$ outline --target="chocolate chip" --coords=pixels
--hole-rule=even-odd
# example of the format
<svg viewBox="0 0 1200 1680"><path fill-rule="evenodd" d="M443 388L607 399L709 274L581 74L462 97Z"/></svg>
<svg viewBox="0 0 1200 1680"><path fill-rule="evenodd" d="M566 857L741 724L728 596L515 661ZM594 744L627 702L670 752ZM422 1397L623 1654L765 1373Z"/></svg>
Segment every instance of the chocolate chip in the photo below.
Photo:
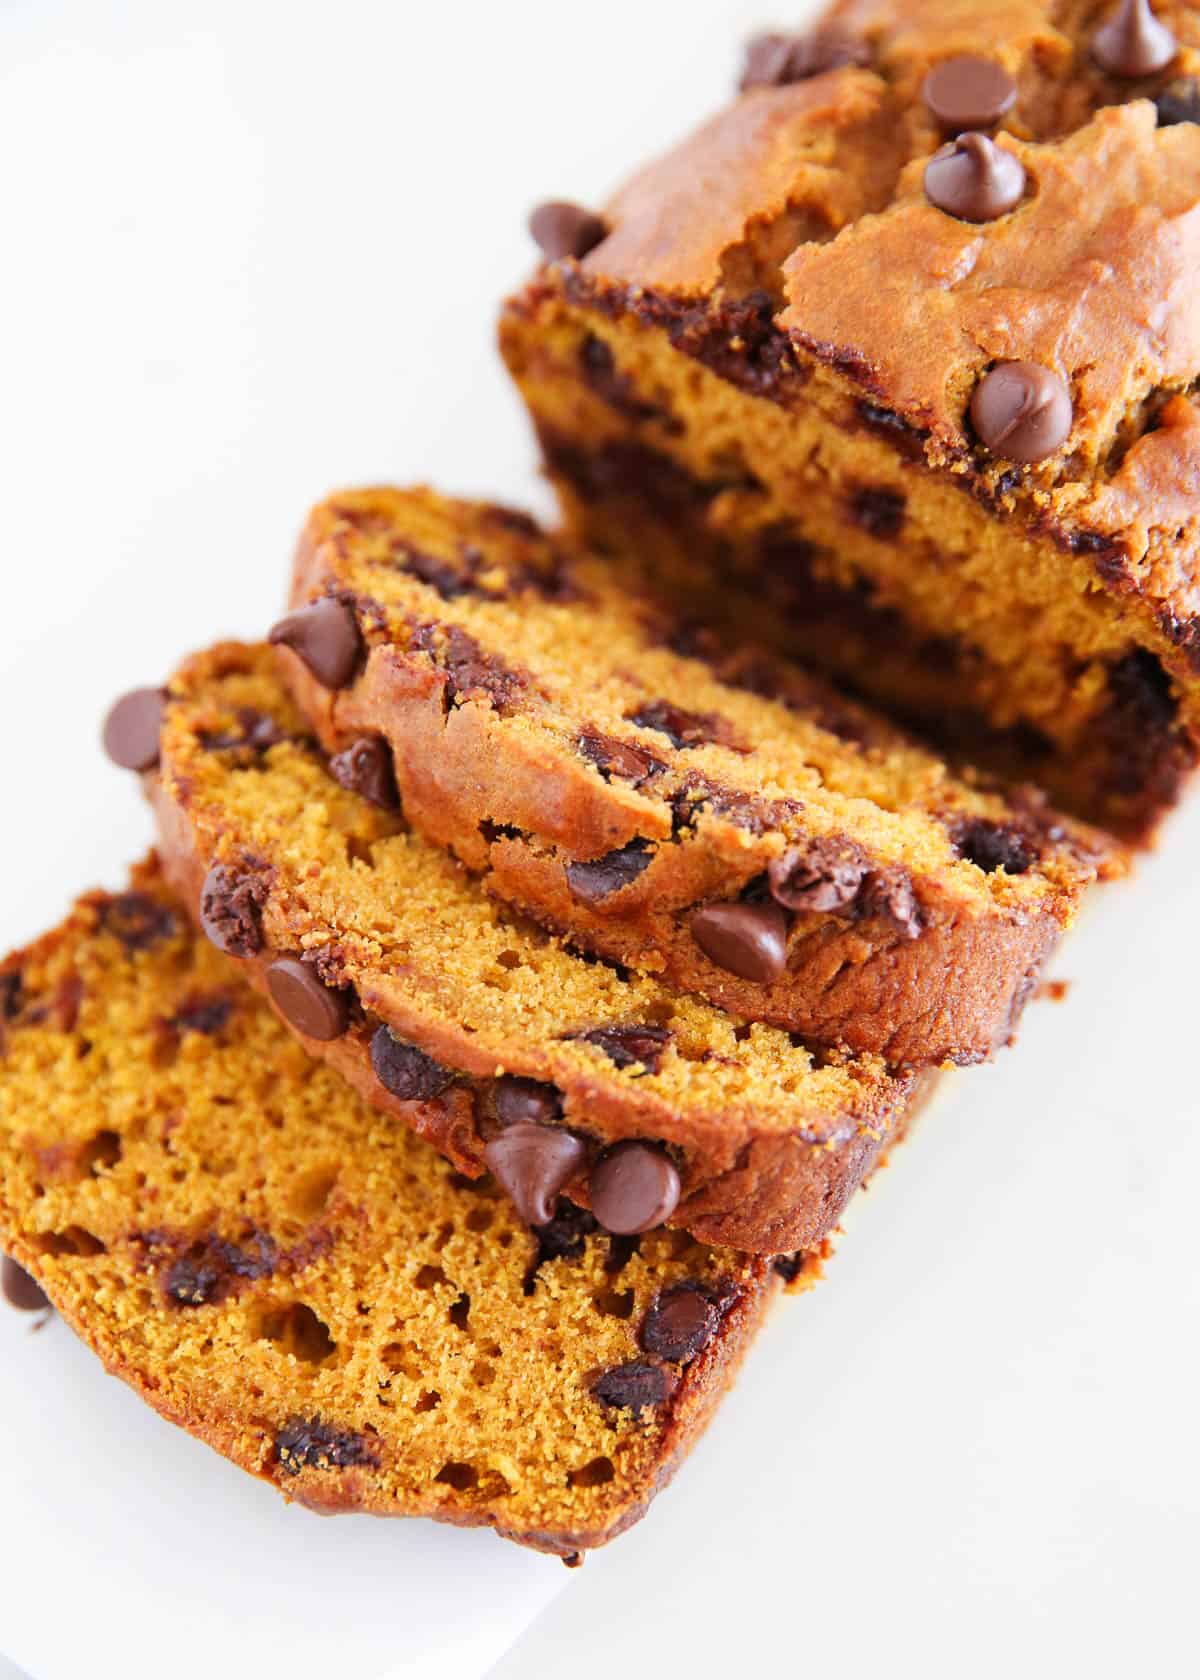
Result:
<svg viewBox="0 0 1200 1680"><path fill-rule="evenodd" d="M640 1361L635 1361L604 1371L593 1380L591 1391L594 1398L604 1407L630 1411L639 1416L642 1410L655 1408L665 1404L673 1392L674 1380L672 1373L660 1366Z"/></svg>
<svg viewBox="0 0 1200 1680"><path fill-rule="evenodd" d="M1092 40L1093 55L1102 68L1113 75L1124 78L1136 78L1154 74L1166 67L1178 53L1178 42L1172 31L1157 19L1146 0L1121 0L1112 16L1095 31Z"/></svg>
<svg viewBox="0 0 1200 1680"><path fill-rule="evenodd" d="M855 848L835 840L817 839L804 846L791 847L768 865L768 886L773 899L788 910L827 913L843 910L856 902L867 868Z"/></svg>
<svg viewBox="0 0 1200 1680"><path fill-rule="evenodd" d="M454 1081L455 1073L445 1068L415 1046L397 1038L386 1025L380 1025L372 1037L370 1049L372 1066L376 1076L389 1092L404 1101L433 1101Z"/></svg>
<svg viewBox="0 0 1200 1680"><path fill-rule="evenodd" d="M5 1255L0 1258L0 1292L11 1307L21 1312L35 1312L44 1310L50 1304L47 1297L35 1280L11 1257Z"/></svg>
<svg viewBox="0 0 1200 1680"><path fill-rule="evenodd" d="M613 851L598 859L566 864L565 873L572 895L585 905L594 905L631 883L649 866L655 851L647 840L637 838L622 848Z"/></svg>
<svg viewBox="0 0 1200 1680"><path fill-rule="evenodd" d="M117 700L108 713L103 726L102 741L105 752L112 762L122 768L139 772L147 771L158 765L160 753L160 731L165 708L165 693L161 688L146 688L133 690Z"/></svg>
<svg viewBox="0 0 1200 1680"><path fill-rule="evenodd" d="M486 696L500 714L506 712L527 687L526 677L506 665L499 655L486 652L470 634L456 624L431 623L418 626L409 645L415 651L425 652L447 675L445 698L447 703L481 694Z"/></svg>
<svg viewBox="0 0 1200 1680"><path fill-rule="evenodd" d="M583 259L606 238L609 230L603 218L575 204L565 201L547 201L536 207L530 215L528 223L529 231L547 261L553 262L566 258Z"/></svg>
<svg viewBox="0 0 1200 1680"><path fill-rule="evenodd" d="M640 1065L652 1074L659 1072L663 1054L673 1035L669 1029L655 1026L632 1024L600 1027L569 1036L599 1047L619 1069Z"/></svg>
<svg viewBox="0 0 1200 1680"><path fill-rule="evenodd" d="M508 1194L521 1218L531 1226L544 1226L551 1220L560 1193L583 1165L587 1152L583 1141L564 1129L519 1120L489 1140L484 1149L484 1158L489 1168Z"/></svg>
<svg viewBox="0 0 1200 1680"><path fill-rule="evenodd" d="M114 897L106 903L101 913L101 920L104 930L116 937L129 952L145 951L176 933L178 923L175 914L169 907L146 895L135 891Z"/></svg>
<svg viewBox="0 0 1200 1680"><path fill-rule="evenodd" d="M274 718L256 708L240 707L235 714L236 721L234 727L214 732L201 731L198 739L206 751L222 751L246 749L257 755L288 738L286 733Z"/></svg>
<svg viewBox="0 0 1200 1680"><path fill-rule="evenodd" d="M898 933L910 940L920 936L924 924L911 881L904 872L898 871L876 871L867 876L858 896L855 912L864 917L875 917L889 922Z"/></svg>
<svg viewBox="0 0 1200 1680"><path fill-rule="evenodd" d="M377 737L363 737L330 759L329 768L333 777L343 788L364 798L381 809L392 811L399 809L400 801L391 754L385 742Z"/></svg>
<svg viewBox="0 0 1200 1680"><path fill-rule="evenodd" d="M578 738L577 745L581 754L595 765L606 779L614 776L637 785L665 771L666 765L646 748L597 733L584 733Z"/></svg>
<svg viewBox="0 0 1200 1680"><path fill-rule="evenodd" d="M194 998L184 1003L170 1019L170 1025L180 1032L189 1031L209 1036L219 1033L226 1025L233 1011L233 1001L227 997L218 995L207 998Z"/></svg>
<svg viewBox="0 0 1200 1680"><path fill-rule="evenodd" d="M505 1125L524 1123L539 1125L550 1125L557 1119L562 1110L560 1094L555 1087L530 1079L506 1075L497 1080L493 1090L493 1100L497 1118Z"/></svg>
<svg viewBox="0 0 1200 1680"><path fill-rule="evenodd" d="M214 864L208 872L201 892L199 917L202 929L217 949L235 958L247 958L262 949L261 907L266 895L261 877L248 873L242 873L224 864Z"/></svg>
<svg viewBox="0 0 1200 1680"><path fill-rule="evenodd" d="M792 1253L777 1256L772 1263L773 1269L787 1284L794 1282L800 1275L804 1268L807 1258L807 1251L797 1251Z"/></svg>
<svg viewBox="0 0 1200 1680"><path fill-rule="evenodd" d="M639 1345L643 1351L658 1358L684 1364L695 1358L711 1340L720 1323L720 1310L699 1285L684 1283L659 1292L647 1311L639 1331Z"/></svg>
<svg viewBox="0 0 1200 1680"><path fill-rule="evenodd" d="M1034 853L1026 837L1011 825L980 818L970 818L961 823L954 832L954 843L960 855L986 872L1002 869L1009 875L1019 875L1028 871L1035 861Z"/></svg>
<svg viewBox="0 0 1200 1680"><path fill-rule="evenodd" d="M23 979L20 971L11 971L0 976L0 1022L10 1021L16 1018L21 1009L23 1000Z"/></svg>
<svg viewBox="0 0 1200 1680"><path fill-rule="evenodd" d="M1200 123L1200 82L1194 76L1173 80L1154 99L1159 127L1167 127L1187 123Z"/></svg>
<svg viewBox="0 0 1200 1680"><path fill-rule="evenodd" d="M763 34L751 39L746 48L745 64L739 87L743 92L756 87L775 87L795 83L832 69L848 65L864 66L870 63L870 51L865 43L836 30L826 29L803 35Z"/></svg>
<svg viewBox="0 0 1200 1680"><path fill-rule="evenodd" d="M272 1275L279 1261L279 1250L273 1239L262 1233L256 1233L244 1242L234 1242L212 1235L199 1239L169 1261L162 1273L162 1288L167 1299L176 1306L188 1308L211 1304L224 1298L239 1281L255 1281Z"/></svg>
<svg viewBox="0 0 1200 1680"><path fill-rule="evenodd" d="M1016 81L1004 68L993 60L970 55L959 55L945 60L933 68L925 78L921 94L931 114L941 127L953 134L968 130L989 128L998 122L1014 104L1017 93Z"/></svg>
<svg viewBox="0 0 1200 1680"><path fill-rule="evenodd" d="M299 1033L318 1042L328 1042L343 1036L349 1026L350 1000L345 992L325 985L299 956L284 956L275 960L266 971L266 982L270 997L286 1022Z"/></svg>
<svg viewBox="0 0 1200 1680"><path fill-rule="evenodd" d="M787 960L788 917L778 903L730 902L705 906L691 914L689 926L693 939L707 957L719 967L749 981L766 984L777 979L785 972Z"/></svg>
<svg viewBox="0 0 1200 1680"><path fill-rule="evenodd" d="M324 1470L357 1467L378 1467L378 1454L366 1437L355 1431L334 1428L320 1420L292 1417L280 1430L275 1439L275 1450L278 1463L288 1474L295 1475L307 1467Z"/></svg>
<svg viewBox="0 0 1200 1680"><path fill-rule="evenodd" d="M967 132L940 150L927 164L923 178L926 195L934 206L957 218L974 223L989 222L1011 211L1023 198L1026 180L1025 168L1014 153L998 146L986 134Z"/></svg>
<svg viewBox="0 0 1200 1680"><path fill-rule="evenodd" d="M598 1230L597 1221L591 1213L568 1202L561 1202L552 1219L536 1229L538 1248L534 1269L546 1262L561 1259L573 1260L581 1258L585 1250L588 1237Z"/></svg>
<svg viewBox="0 0 1200 1680"><path fill-rule="evenodd" d="M630 721L640 727L657 731L667 736L677 749L693 748L718 740L720 723L710 715L690 713L664 700L649 702L630 715Z"/></svg>
<svg viewBox="0 0 1200 1680"><path fill-rule="evenodd" d="M323 598L288 615L269 630L268 641L289 647L323 686L333 689L343 688L351 681L361 657L364 645L354 613L348 606L331 598Z"/></svg>
<svg viewBox="0 0 1200 1680"><path fill-rule="evenodd" d="M902 493L885 486L862 486L855 490L850 499L851 514L856 523L878 540L889 540L897 536L902 528L906 506L906 498Z"/></svg>
<svg viewBox="0 0 1200 1680"><path fill-rule="evenodd" d="M1026 464L1038 463L1053 454L1068 438L1073 421L1071 397L1064 380L1049 368L1027 361L1001 362L984 375L976 388L970 406L971 419L982 443L994 455Z"/></svg>
<svg viewBox="0 0 1200 1680"><path fill-rule="evenodd" d="M681 1192L679 1174L668 1156L659 1148L637 1141L626 1141L616 1145L599 1158L592 1168L589 1179L589 1196L594 1214L604 1229L622 1235L646 1232L663 1224L677 1207Z"/></svg>

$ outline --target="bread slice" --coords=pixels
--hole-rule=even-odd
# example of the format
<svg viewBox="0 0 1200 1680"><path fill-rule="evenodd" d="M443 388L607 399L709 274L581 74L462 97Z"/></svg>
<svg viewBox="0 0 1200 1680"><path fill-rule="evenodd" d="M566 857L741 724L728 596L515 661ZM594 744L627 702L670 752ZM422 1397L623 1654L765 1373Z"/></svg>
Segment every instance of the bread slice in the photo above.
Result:
<svg viewBox="0 0 1200 1680"><path fill-rule="evenodd" d="M152 859L135 870L127 892L84 896L61 927L0 965L0 1243L34 1277L77 1333L159 1412L285 1494L321 1512L357 1511L491 1526L506 1537L572 1559L637 1521L703 1427L785 1275L811 1276L816 1262L779 1265L701 1246L677 1231L614 1241L566 1203L547 1230L530 1234L490 1181L467 1181L407 1128L390 1124L294 1042L229 961L197 936Z"/></svg>
<svg viewBox="0 0 1200 1680"><path fill-rule="evenodd" d="M655 608L600 560L566 553L523 515L418 491L379 489L337 495L312 511L298 550L291 615L277 630L286 677L322 743L342 764L390 762L408 822L485 879L487 889L587 949L700 995L743 1019L766 1021L820 1043L882 1054L896 1065L979 1061L1009 1038L1039 968L1111 850L1028 796L985 792L951 773L941 758L797 667L722 642Z"/></svg>
<svg viewBox="0 0 1200 1680"><path fill-rule="evenodd" d="M698 1236L768 1253L813 1246L833 1227L847 1199L901 1125L915 1078L891 1074L879 1057L813 1052L776 1027L744 1026L707 1003L673 992L658 979L580 956L487 894L459 863L405 830L402 817L340 784L284 687L270 648L226 645L192 660L168 685L159 776L147 778L160 820L165 869L191 912L260 988L268 989L293 1027L371 1101L421 1132L469 1176L491 1164L533 1221L547 1184L595 1210L607 1230L629 1232L667 1219Z"/></svg>
<svg viewBox="0 0 1200 1680"><path fill-rule="evenodd" d="M1196 200L1200 180L1200 12L1155 0L1168 43L1147 74L1114 74L1103 59L1118 8L843 0L803 40L757 43L740 96L671 152L638 171L608 204L599 232L546 264L504 313L502 343L576 531L650 566L658 579L815 661L954 749L1040 783L1060 803L1133 839L1145 839L1178 796L1200 753L1200 334ZM1001 94L994 107L953 120L945 96L972 92L961 58L983 59ZM1009 399L1030 376L1047 397L1042 430L1023 428ZM952 159L925 176L934 155L962 126L986 131ZM1015 201L987 194L978 156L1016 185Z"/></svg>

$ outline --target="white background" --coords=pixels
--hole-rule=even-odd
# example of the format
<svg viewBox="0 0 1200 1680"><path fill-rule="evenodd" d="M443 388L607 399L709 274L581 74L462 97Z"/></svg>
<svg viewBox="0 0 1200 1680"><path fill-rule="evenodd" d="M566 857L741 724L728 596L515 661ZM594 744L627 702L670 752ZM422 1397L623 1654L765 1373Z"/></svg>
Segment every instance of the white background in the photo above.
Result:
<svg viewBox="0 0 1200 1680"><path fill-rule="evenodd" d="M39 1680L166 1674L480 1677L557 1593L494 1677L753 1671L942 1677L1193 1672L1198 1517L1195 1191L1200 1174L1193 1065L1200 811L1190 813L1132 886L1111 890L1061 955L1069 1000L1033 1009L1017 1053L961 1077L854 1213L826 1285L784 1308L694 1462L640 1528L575 1576L481 1534L307 1517L153 1419L56 1325L35 1336L14 1314L0 1316L0 1647ZM589 200L724 96L756 10L718 0L475 6L0 2L0 470L4 595L0 674L7 820L0 827L0 939L6 947L47 926L84 885L116 882L149 833L135 790L100 758L96 724L113 693L163 676L180 654L222 633L258 634L280 606L289 545L307 504L336 485L388 477L527 500L540 497L528 434L491 347L496 300L529 264L522 219L534 198L561 193Z"/></svg>

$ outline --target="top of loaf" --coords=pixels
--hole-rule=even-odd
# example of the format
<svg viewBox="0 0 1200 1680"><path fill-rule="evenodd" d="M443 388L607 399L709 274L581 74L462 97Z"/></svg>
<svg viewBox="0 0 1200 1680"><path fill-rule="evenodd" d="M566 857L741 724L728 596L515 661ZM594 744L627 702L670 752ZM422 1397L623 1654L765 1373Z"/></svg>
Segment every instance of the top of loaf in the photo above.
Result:
<svg viewBox="0 0 1200 1680"><path fill-rule="evenodd" d="M1096 61L1097 34L1121 6L1035 3L1031 0L841 0L807 40L838 42L844 51L807 51L809 61L854 60L797 81L747 87L730 106L621 189L607 208L608 236L580 262L563 264L562 282L575 296L667 323L683 349L695 349L728 378L783 403L818 374L882 411L931 464L961 474L1002 512L1019 508L1109 554L1181 628L1200 613L1200 537L1195 490L1200 478L1200 284L1200 8L1159 3L1155 14L1177 43L1173 58L1150 76L1113 75ZM923 93L929 71L960 54L990 60L1013 78L1012 107L985 130L1026 169L1025 193L1015 208L988 221L968 221L937 207L925 193L925 166L954 129L939 125ZM1059 375L1071 397L1070 433L1046 458L1020 466L983 446L970 420L971 397L990 368L1005 361L1032 361Z"/></svg>

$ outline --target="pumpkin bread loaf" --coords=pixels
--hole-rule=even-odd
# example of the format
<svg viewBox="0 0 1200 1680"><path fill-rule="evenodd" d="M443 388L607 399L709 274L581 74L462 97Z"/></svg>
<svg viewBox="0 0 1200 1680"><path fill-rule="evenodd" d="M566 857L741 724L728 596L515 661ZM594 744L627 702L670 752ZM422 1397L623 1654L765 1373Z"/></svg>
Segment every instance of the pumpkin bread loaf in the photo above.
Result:
<svg viewBox="0 0 1200 1680"><path fill-rule="evenodd" d="M793 665L719 642L629 592L603 561L565 553L524 515L420 492L376 489L334 496L311 513L296 558L292 614L273 631L291 689L341 775L358 787L384 773L412 828L483 877L488 890L584 948L700 995L743 1019L769 1022L823 1044L881 1053L893 1064L978 1061L1008 1039L1038 971L1106 855L1102 842L1030 799L987 793L950 774L941 758Z"/></svg>
<svg viewBox="0 0 1200 1680"><path fill-rule="evenodd" d="M462 865L406 830L402 816L341 784L281 682L271 648L226 645L191 661L168 685L159 771L145 779L158 815L167 876L206 932L272 998L285 1021L369 1100L432 1141L468 1177L492 1168L531 1224L541 1223L559 1191L592 1210L606 1231L629 1234L667 1222L746 1250L775 1253L814 1246L831 1230L852 1191L899 1132L917 1076L891 1073L879 1057L815 1051L776 1027L741 1024L712 1005L605 961L585 958L482 891Z"/></svg>
<svg viewBox="0 0 1200 1680"><path fill-rule="evenodd" d="M671 590L804 654L956 750L1045 787L1058 802L1134 840L1147 838L1195 765L1200 739L1200 16L1196 5L998 0L843 0L806 37L765 36L751 45L739 98L682 145L635 176L597 218L563 204L543 206L532 223L547 261L502 318L502 349L528 405L573 527Z"/></svg>
<svg viewBox="0 0 1200 1680"><path fill-rule="evenodd" d="M638 1518L700 1432L783 1278L810 1278L816 1261L777 1263L704 1247L677 1231L613 1240L567 1203L543 1232L531 1233L489 1181L467 1181L407 1128L391 1124L303 1051L225 957L193 932L153 860L136 869L128 892L85 896L60 928L0 965L0 1243L26 1271L18 1304L35 1305L38 1285L103 1362L163 1414L287 1495L322 1512L357 1511L487 1525L520 1542L568 1557L610 1539Z"/></svg>

